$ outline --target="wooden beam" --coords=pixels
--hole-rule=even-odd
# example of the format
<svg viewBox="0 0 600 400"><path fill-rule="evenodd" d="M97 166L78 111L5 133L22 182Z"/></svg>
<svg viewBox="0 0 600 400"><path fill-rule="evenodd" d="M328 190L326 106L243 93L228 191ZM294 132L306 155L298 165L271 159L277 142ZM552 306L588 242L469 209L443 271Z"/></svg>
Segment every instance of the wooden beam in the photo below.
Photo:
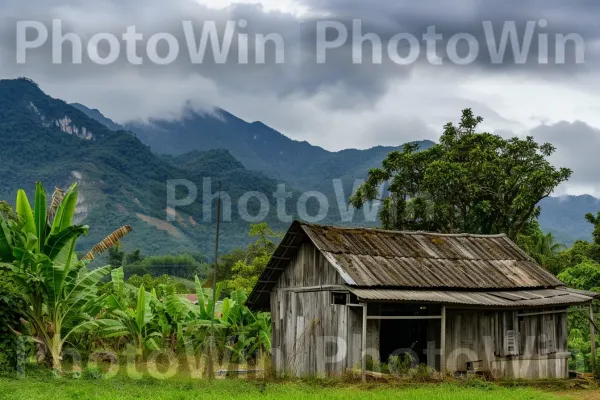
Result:
<svg viewBox="0 0 600 400"><path fill-rule="evenodd" d="M444 376L446 372L446 314L446 307L442 306L441 318L440 341L440 373Z"/></svg>
<svg viewBox="0 0 600 400"><path fill-rule="evenodd" d="M346 287L339 285L321 285L317 286L296 287L278 288L278 290L283 291L303 292L324 291L334 290L334 291L338 290L342 290L347 291Z"/></svg>
<svg viewBox="0 0 600 400"><path fill-rule="evenodd" d="M597 369L596 360L596 354L595 331L596 329L594 321L594 312L592 302L589 306L590 320L590 329L591 351L591 361L592 373L595 378L596 376Z"/></svg>
<svg viewBox="0 0 600 400"><path fill-rule="evenodd" d="M369 320L427 320L442 319L442 316L367 316L368 321Z"/></svg>
<svg viewBox="0 0 600 400"><path fill-rule="evenodd" d="M557 310L541 312L521 313L517 314L517 317L526 316L535 316L542 315L559 314L566 313L569 311L566 309L560 309L562 310Z"/></svg>
<svg viewBox="0 0 600 400"><path fill-rule="evenodd" d="M284 260L288 261L292 259L288 257L285 257L273 256L270 258L277 260Z"/></svg>
<svg viewBox="0 0 600 400"><path fill-rule="evenodd" d="M367 340L367 304L365 303L363 304L362 325L361 350L361 377L363 382L366 382L366 372Z"/></svg>

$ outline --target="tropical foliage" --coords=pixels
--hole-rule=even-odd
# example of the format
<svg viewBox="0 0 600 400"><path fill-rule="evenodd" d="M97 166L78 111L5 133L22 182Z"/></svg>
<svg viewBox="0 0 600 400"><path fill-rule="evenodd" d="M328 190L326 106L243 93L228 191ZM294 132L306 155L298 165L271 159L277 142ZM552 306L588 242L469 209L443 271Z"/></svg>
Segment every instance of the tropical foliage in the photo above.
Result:
<svg viewBox="0 0 600 400"><path fill-rule="evenodd" d="M169 275L163 275L159 277L155 277L149 274L141 276L135 274L127 279L128 284L137 288L144 286L149 291L156 291L158 297L163 297L168 294L187 294L190 292L189 285L192 281L187 282L181 281L176 278Z"/></svg>
<svg viewBox="0 0 600 400"><path fill-rule="evenodd" d="M86 268L86 260L107 248L132 229L123 226L118 234L113 234L93 248L84 259L79 260L75 252L75 245L78 237L88 233L88 226L73 225L77 201L77 192L75 184L67 191L56 190L48 207L46 191L41 183L37 183L33 209L24 191L18 191L16 201L16 214L9 216L4 214L0 216L0 259L3 268L9 271L8 277L13 286L13 292L25 305L22 309L24 328L37 344L40 360L44 360L46 352L50 352L53 368L60 368L62 348L71 335L83 332L90 327L89 322L100 309L102 298L97 296L97 288L99 283L110 271L109 267L90 270Z"/></svg>
<svg viewBox="0 0 600 400"><path fill-rule="evenodd" d="M439 144L424 151L418 151L418 145L406 145L403 151L392 151L382 163L382 167L372 169L365 184L359 187L351 199L351 204L360 209L366 202L378 199L380 186L388 182L389 195L384 198L380 216L384 227L388 229L479 233L484 234L505 233L514 240L540 213L539 202L550 195L557 186L569 178L571 170L552 166L547 159L554 153L555 149L551 144L538 144L530 137L505 139L497 135L475 132L483 119L474 115L470 109L465 109L458 126L451 123L446 124Z"/></svg>
<svg viewBox="0 0 600 400"><path fill-rule="evenodd" d="M196 277L196 288L197 304L193 304L187 297L172 292L164 291L160 297L154 289L148 292L143 285L136 288L123 281L123 269L119 268L112 273L112 292L105 300L105 313L102 318L95 321L100 336L106 339L115 338L128 338L127 343L133 345L139 358L147 351L168 348L175 352L184 351L203 352L212 334L211 320L215 314L215 327L214 341L221 358L228 358L234 361L244 361L260 352L271 352L271 322L269 313L253 313L245 306L246 296L243 291L234 291L231 296L212 304L212 290L203 287L201 281Z"/></svg>
<svg viewBox="0 0 600 400"><path fill-rule="evenodd" d="M90 270L87 265L98 254L109 249L112 261L117 259L119 241L132 230L129 226L120 227L96 245L80 259L75 252L77 238L88 233L88 226L73 224L78 196L76 184L65 191L57 189L49 200L42 184L37 183L33 208L23 190L17 193L15 212L4 202L0 214L0 273L3 278L0 295L0 316L10 331L0 331L0 335L10 335L10 340L2 337L2 346L15 347L16 334L30 336L37 346L38 362L45 362L48 355L55 370L60 371L64 348L67 344L81 346L88 350L95 348L121 350L132 347L139 359L152 350L169 349L175 352L189 351L202 352L209 341L215 343L220 358L243 362L261 352L270 352L271 322L269 313L253 313L245 306L246 296L242 290L231 289L231 295L213 304L211 291L196 274L191 281L175 276L134 275L125 281L125 267L114 268L110 265ZM128 258L134 265L154 271L166 265L159 263L168 259L169 265L181 266L181 273L188 279L192 273L204 272L206 268L199 260L188 256L177 256L169 258L143 257L135 252ZM248 250L249 261L265 255L275 247L268 237L273 235L268 226L258 225L250 233L259 238ZM184 282L190 282L198 302L188 300L190 289ZM220 299L222 284L215 298ZM13 307L12 314L5 312L8 307ZM110 276L108 285L103 279ZM10 360L14 365L14 351Z"/></svg>
<svg viewBox="0 0 600 400"><path fill-rule="evenodd" d="M222 260L219 272L219 277L224 283L226 288L230 291L241 290L250 292L257 282L259 277L264 270L268 262L276 247L275 243L272 239L282 236L275 232L265 223L259 223L257 224L251 224L249 236L257 239L244 250L237 250L226 255Z"/></svg>

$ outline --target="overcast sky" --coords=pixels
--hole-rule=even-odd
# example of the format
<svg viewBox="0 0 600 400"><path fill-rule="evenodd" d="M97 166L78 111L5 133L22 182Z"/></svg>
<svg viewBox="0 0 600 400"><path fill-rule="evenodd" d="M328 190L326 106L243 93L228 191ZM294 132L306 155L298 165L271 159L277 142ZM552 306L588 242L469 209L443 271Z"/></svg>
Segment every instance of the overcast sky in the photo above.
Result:
<svg viewBox="0 0 600 400"><path fill-rule="evenodd" d="M154 117L177 117L188 102L199 108L220 107L248 121L260 120L296 140L304 140L331 150L401 144L411 140L437 139L445 122L456 121L462 108L470 107L485 119L483 128L506 135L533 135L540 141L550 141L557 146L556 164L573 168L576 174L556 194L600 193L599 167L600 133L600 79L597 75L600 51L599 2L594 0L574 1L446 0L399 1L369 0L4 0L0 21L0 78L27 76L35 80L49 95L96 108L117 122ZM228 21L247 20L247 27L236 26L237 32L281 35L284 42L284 62L276 63L275 52L267 52L265 65L256 65L252 56L248 64L240 66L236 51L245 46L233 39L233 56L224 64L190 62L182 21L191 21L198 38L207 21L214 21L222 35ZM95 65L86 52L89 39L101 32L119 37L132 26L145 37L136 48L143 57L149 37L162 32L172 35L180 44L180 56L170 64L159 66L145 58L142 65L131 65L123 47L117 62L103 66ZM40 21L49 31L48 41L42 48L28 50L26 63L16 63L18 21ZM81 65L71 63L71 45L63 45L63 64L52 64L52 19L61 19L64 33L75 32L82 40L84 53ZM490 56L490 49L499 43L502 30L514 22L519 42L527 41L527 23L532 24L531 43L525 62L517 64L509 42L505 57L499 61ZM345 26L349 39L338 48L327 50L325 63L317 63L318 28L327 22L338 27L327 30L326 40L333 41ZM373 63L371 42L353 42L353 20L361 19L362 34L374 33L382 42L381 63ZM458 40L454 59L446 50L455 34L470 35L479 47L478 55L465 66L452 61L470 54L465 40ZM419 40L419 55L411 62L405 62L410 53L407 40L400 40L395 59L388 52L388 44L396 34L410 34ZM441 37L434 58L422 38L432 26ZM564 64L556 50L557 35L573 39L565 45ZM353 51L363 48L362 63L353 63ZM164 42L158 46L158 53L164 57L168 52ZM99 44L99 55L107 55L106 43ZM30 28L25 39L35 40L35 29ZM494 42L483 21L490 21ZM436 66L436 56L443 62Z"/></svg>

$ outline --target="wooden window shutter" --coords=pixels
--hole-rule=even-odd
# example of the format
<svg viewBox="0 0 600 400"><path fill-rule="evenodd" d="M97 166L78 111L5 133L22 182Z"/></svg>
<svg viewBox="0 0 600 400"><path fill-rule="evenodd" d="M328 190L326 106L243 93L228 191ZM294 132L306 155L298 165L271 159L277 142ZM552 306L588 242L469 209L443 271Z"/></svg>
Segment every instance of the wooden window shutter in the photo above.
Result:
<svg viewBox="0 0 600 400"><path fill-rule="evenodd" d="M500 332L502 341L501 356L520 355L519 335L519 323L516 311L509 311L500 313L501 329Z"/></svg>
<svg viewBox="0 0 600 400"><path fill-rule="evenodd" d="M516 329L511 329L513 330L506 330L506 337L505 354L508 355L517 355L518 353Z"/></svg>

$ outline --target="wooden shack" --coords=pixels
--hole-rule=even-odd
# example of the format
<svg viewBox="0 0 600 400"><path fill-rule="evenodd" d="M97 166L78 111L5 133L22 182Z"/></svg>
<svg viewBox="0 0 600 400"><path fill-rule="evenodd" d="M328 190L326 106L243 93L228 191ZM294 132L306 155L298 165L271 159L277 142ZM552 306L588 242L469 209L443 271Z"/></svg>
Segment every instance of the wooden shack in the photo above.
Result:
<svg viewBox="0 0 600 400"><path fill-rule="evenodd" d="M278 372L300 376L336 376L349 369L361 369L364 378L366 369L388 360L391 355L412 354L415 362L425 364L439 371L462 373L482 371L504 378L567 378L569 358L567 312L584 307L593 327L592 301L599 294L569 289L553 275L541 267L504 235L441 234L323 226L295 221L288 230L248 299L251 309L271 310L273 325L273 362Z"/></svg>

